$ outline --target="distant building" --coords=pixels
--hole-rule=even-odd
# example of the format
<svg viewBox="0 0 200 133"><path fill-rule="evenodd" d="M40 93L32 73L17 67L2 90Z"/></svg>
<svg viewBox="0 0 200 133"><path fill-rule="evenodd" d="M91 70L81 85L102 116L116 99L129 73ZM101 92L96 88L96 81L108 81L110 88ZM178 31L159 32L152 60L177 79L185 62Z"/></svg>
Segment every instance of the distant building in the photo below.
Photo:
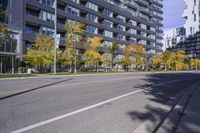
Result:
<svg viewBox="0 0 200 133"><path fill-rule="evenodd" d="M185 50L183 51L185 51L187 56L191 58L196 59L196 58L200 59L200 32L196 32L196 33L187 37L183 42L179 42L177 45L177 46L170 48L169 49L173 51Z"/></svg>
<svg viewBox="0 0 200 133"><path fill-rule="evenodd" d="M184 29L185 27L185 39L184 39L176 44L177 45L171 45L173 46L168 48L168 49L173 51L184 50L189 57L194 59L195 58L199 58L200 60L200 14L199 10L200 4L200 0L184 0L185 4L185 9L183 14L183 18L185 19Z"/></svg>
<svg viewBox="0 0 200 133"><path fill-rule="evenodd" d="M164 51L169 48L175 47L178 43L184 41L185 37L185 31L184 27L178 27L180 28L175 28L164 31L163 38L163 49Z"/></svg>
<svg viewBox="0 0 200 133"><path fill-rule="evenodd" d="M200 0L184 0L185 4L185 8L184 10L183 17L185 20L184 29L185 27L186 32L186 36L189 36L196 33L196 32L200 31L200 19L199 10L200 4Z"/></svg>

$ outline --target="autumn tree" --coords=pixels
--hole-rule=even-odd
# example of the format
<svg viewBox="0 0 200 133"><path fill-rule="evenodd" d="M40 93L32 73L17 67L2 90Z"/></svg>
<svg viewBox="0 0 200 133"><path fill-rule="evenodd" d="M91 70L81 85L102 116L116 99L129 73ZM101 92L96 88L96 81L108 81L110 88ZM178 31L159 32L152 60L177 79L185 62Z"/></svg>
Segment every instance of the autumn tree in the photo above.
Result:
<svg viewBox="0 0 200 133"><path fill-rule="evenodd" d="M23 56L25 60L26 63L31 65L35 66L36 70L39 70L37 71L42 72L42 69L46 69L47 67L48 66L53 64L54 50L54 39L51 37L44 36L40 35L37 35L35 42L32 49L28 49L26 54ZM61 51L59 50L57 50L57 56L58 56L57 60L59 60L61 53Z"/></svg>
<svg viewBox="0 0 200 133"><path fill-rule="evenodd" d="M198 59L192 59L191 62L191 66L192 68L197 70L198 69L200 68L200 60Z"/></svg>
<svg viewBox="0 0 200 133"><path fill-rule="evenodd" d="M107 52L103 54L102 55L102 63L105 68L112 67L112 54L111 54ZM107 72L107 69L106 70Z"/></svg>
<svg viewBox="0 0 200 133"><path fill-rule="evenodd" d="M70 22L65 25L65 29L67 33L66 40L65 38L66 44L66 49L65 53L66 57L66 63L70 65L70 69L73 65L74 67L74 73L78 72L77 71L76 69L78 53L77 47L81 45L82 45L83 35L84 30L85 32L85 25L79 22L73 21L71 22Z"/></svg>
<svg viewBox="0 0 200 133"><path fill-rule="evenodd" d="M172 63L173 62L174 62L173 65L174 63L173 67L174 65L175 70L179 70L187 68L189 65L189 63L188 65L186 61L188 57L186 56L184 51L180 50L182 51L179 51L171 53L172 55L171 56L173 59Z"/></svg>
<svg viewBox="0 0 200 133"><path fill-rule="evenodd" d="M0 23L0 40L6 40L10 38L10 32L6 25L4 25L1 21ZM4 10L3 11L2 6L0 3L0 18L5 16L6 14Z"/></svg>
<svg viewBox="0 0 200 133"><path fill-rule="evenodd" d="M120 64L124 67L125 71L129 71L128 67L132 64L132 62L131 57L127 56L123 56L125 57L121 59L123 60L120 61Z"/></svg>
<svg viewBox="0 0 200 133"><path fill-rule="evenodd" d="M97 36L93 37L88 37L86 42L85 49L84 58L85 56L85 64L88 65L96 65L97 71L98 73L98 69L99 63L102 59L102 58L98 50L102 44L102 38Z"/></svg>
<svg viewBox="0 0 200 133"><path fill-rule="evenodd" d="M153 66L157 67L157 68L161 66L162 61L160 55L154 55L152 59L152 62Z"/></svg>
<svg viewBox="0 0 200 133"><path fill-rule="evenodd" d="M142 45L138 44L134 44L132 45L128 45L125 49L125 56L129 57L133 57L134 58L133 62L136 66L137 69L138 67L143 65L144 63L144 57L146 53L146 51L144 47Z"/></svg>
<svg viewBox="0 0 200 133"><path fill-rule="evenodd" d="M109 46L108 49L111 53L112 55L112 68L117 64L114 62L114 58L115 59L117 55L117 51L119 50L120 46L117 42L113 41L112 44L112 46Z"/></svg>
<svg viewBox="0 0 200 133"><path fill-rule="evenodd" d="M0 40L5 40L10 39L10 32L8 28L2 23L0 21Z"/></svg>
<svg viewBox="0 0 200 133"><path fill-rule="evenodd" d="M172 63L173 65L174 57L172 53L173 52L168 51L164 51L166 52L161 53L160 57L162 62L161 62L163 66L164 64L165 70L166 72L167 68L170 68L171 66Z"/></svg>

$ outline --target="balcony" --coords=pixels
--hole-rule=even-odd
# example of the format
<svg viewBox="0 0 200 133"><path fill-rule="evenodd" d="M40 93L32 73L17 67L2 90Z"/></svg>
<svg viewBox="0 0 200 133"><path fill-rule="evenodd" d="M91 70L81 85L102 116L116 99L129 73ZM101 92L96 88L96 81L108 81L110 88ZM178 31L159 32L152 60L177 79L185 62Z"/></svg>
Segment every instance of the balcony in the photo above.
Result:
<svg viewBox="0 0 200 133"><path fill-rule="evenodd" d="M146 1L144 0L136 0L134 1L142 5L147 6L150 4Z"/></svg>
<svg viewBox="0 0 200 133"><path fill-rule="evenodd" d="M132 8L137 9L138 9L138 6L136 2L135 4L135 2L130 0L126 0L125 2L125 6L126 5Z"/></svg>
<svg viewBox="0 0 200 133"><path fill-rule="evenodd" d="M147 8L141 7L139 8L140 12L141 12L145 14L149 14L148 15L153 13Z"/></svg>

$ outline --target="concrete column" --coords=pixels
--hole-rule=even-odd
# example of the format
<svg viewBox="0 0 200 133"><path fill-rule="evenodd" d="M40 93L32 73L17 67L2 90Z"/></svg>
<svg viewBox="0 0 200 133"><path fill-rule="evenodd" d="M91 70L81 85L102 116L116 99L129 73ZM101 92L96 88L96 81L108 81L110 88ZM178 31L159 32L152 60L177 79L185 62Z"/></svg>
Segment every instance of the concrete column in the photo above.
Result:
<svg viewBox="0 0 200 133"><path fill-rule="evenodd" d="M15 72L14 68L15 68L14 60L15 56L10 57L12 58L12 74L16 73Z"/></svg>
<svg viewBox="0 0 200 133"><path fill-rule="evenodd" d="M0 73L3 73L3 63L2 65L3 61L2 63L2 57L0 57L1 62L0 63L0 69L1 67Z"/></svg>

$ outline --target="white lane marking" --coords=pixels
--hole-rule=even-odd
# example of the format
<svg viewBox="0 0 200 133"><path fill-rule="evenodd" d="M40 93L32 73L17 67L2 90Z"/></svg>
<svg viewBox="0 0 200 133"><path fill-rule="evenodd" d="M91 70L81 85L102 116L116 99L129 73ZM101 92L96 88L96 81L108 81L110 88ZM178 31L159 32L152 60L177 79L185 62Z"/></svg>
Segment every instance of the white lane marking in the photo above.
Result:
<svg viewBox="0 0 200 133"><path fill-rule="evenodd" d="M46 124L62 119L72 115L74 115L81 112L94 108L99 106L113 101L127 96L143 91L145 90L143 88L142 90L138 90L127 94L116 97L102 102L89 106L73 112L63 115L47 120L33 125L27 127L11 132L12 133L21 133L32 129Z"/></svg>
<svg viewBox="0 0 200 133"><path fill-rule="evenodd" d="M42 126L55 121L71 116L91 109L102 105L116 100L132 95L136 93L142 92L143 91L147 89L141 89L133 92L132 92L116 97L102 102L86 107L79 110L74 111L60 116L50 119L49 119L45 121L40 122L36 124L31 125L20 129L18 130L13 131L10 133L22 133L29 130ZM189 80L194 79L198 79L196 78L192 78L190 79L184 79L176 80L168 81L163 83L159 83L159 84L152 86L154 87L168 83L179 81Z"/></svg>

